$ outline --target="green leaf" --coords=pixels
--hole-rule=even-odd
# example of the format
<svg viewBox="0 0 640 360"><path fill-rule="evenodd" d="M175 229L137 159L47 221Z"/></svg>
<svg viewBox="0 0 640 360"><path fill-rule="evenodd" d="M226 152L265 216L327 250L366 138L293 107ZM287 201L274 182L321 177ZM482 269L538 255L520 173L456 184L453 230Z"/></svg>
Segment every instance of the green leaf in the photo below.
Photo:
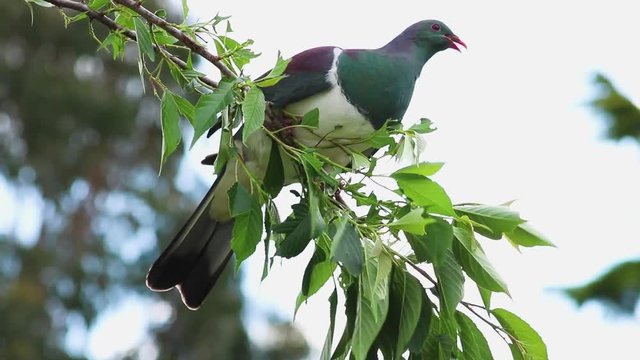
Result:
<svg viewBox="0 0 640 360"><path fill-rule="evenodd" d="M526 247L543 246L550 246L555 247L555 245L545 237L537 232L526 223L524 223L517 226L513 231L505 233L505 236L514 244Z"/></svg>
<svg viewBox="0 0 640 360"><path fill-rule="evenodd" d="M352 152L351 155L351 168L355 170L362 169L370 169L371 167L371 163L368 158L361 154L362 153Z"/></svg>
<svg viewBox="0 0 640 360"><path fill-rule="evenodd" d="M383 126L375 131L373 134L371 134L367 140L367 142L372 148L379 149L385 147L383 146L391 145L395 144L395 140L391 135L387 126Z"/></svg>
<svg viewBox="0 0 640 360"><path fill-rule="evenodd" d="M195 112L193 124L194 130L194 134L191 146L192 147L199 138L210 128L214 125L218 114L226 107L232 103L234 99L233 94L233 89L236 82L235 80L230 80L225 78L219 83L218 87L212 93L203 95L199 99L195 107Z"/></svg>
<svg viewBox="0 0 640 360"><path fill-rule="evenodd" d="M186 23L188 17L189 11L188 3L187 0L182 0L183 19L183 23Z"/></svg>
<svg viewBox="0 0 640 360"><path fill-rule="evenodd" d="M417 208L410 211L410 212L393 222L387 224L388 227L404 231L413 234L421 235L425 234L425 227L429 224L436 222L431 218L425 217L421 214L425 211L421 208Z"/></svg>
<svg viewBox="0 0 640 360"><path fill-rule="evenodd" d="M359 235L355 228L349 221L349 215L344 215L330 224L329 229L329 233L332 239L330 258L334 263L340 262L346 268L348 272L354 276L359 276L362 271L364 260L364 255Z"/></svg>
<svg viewBox="0 0 640 360"><path fill-rule="evenodd" d="M516 315L507 310L498 308L491 311L498 321L507 332L516 339L516 343L514 345L525 360L548 360L547 348L539 334L526 322Z"/></svg>
<svg viewBox="0 0 640 360"><path fill-rule="evenodd" d="M477 286L480 295L484 306L486 308L487 312L489 312L491 307L491 297L493 292L489 290L485 289L480 286Z"/></svg>
<svg viewBox="0 0 640 360"><path fill-rule="evenodd" d="M409 343L409 349L412 353L416 353L420 352L423 348L430 329L430 325L433 312L432 308L433 306L426 293L423 288L423 290L421 293L421 309L418 322L416 328L412 337Z"/></svg>
<svg viewBox="0 0 640 360"><path fill-rule="evenodd" d="M440 302L442 311L452 315L463 297L463 292L464 278L461 266L456 262L451 250L447 250L443 256L440 263L434 265L435 272L438 279L438 289Z"/></svg>
<svg viewBox="0 0 640 360"><path fill-rule="evenodd" d="M319 108L315 108L305 113L301 121L301 125L308 126L313 128L317 128L319 125Z"/></svg>
<svg viewBox="0 0 640 360"><path fill-rule="evenodd" d="M252 133L263 126L265 114L266 104L263 92L257 87L252 87L248 92L242 104L242 109L244 117L244 124L242 136L242 141L246 144L249 137Z"/></svg>
<svg viewBox="0 0 640 360"><path fill-rule="evenodd" d="M382 285L378 289L374 289L378 268L378 260L374 257L369 257L366 262L359 285L357 313L352 341L352 355L355 360L365 360L370 348L385 322L388 309L389 301L388 293L389 289L388 283L389 277L385 277Z"/></svg>
<svg viewBox="0 0 640 360"><path fill-rule="evenodd" d="M171 35L164 30L162 29L154 29L153 35L154 39L157 44L162 45L174 44L179 41L172 35ZM182 70L185 71L189 71L187 70Z"/></svg>
<svg viewBox="0 0 640 360"><path fill-rule="evenodd" d="M251 194L241 185L237 182L235 182L228 191L229 199L229 205L230 215L233 217L250 212L254 206L255 201Z"/></svg>
<svg viewBox="0 0 640 360"><path fill-rule="evenodd" d="M418 164L409 166L398 170L394 172L391 176L392 177L397 174L413 174L425 176L427 177L433 175L439 171L445 163L437 162L434 163L430 162L423 162Z"/></svg>
<svg viewBox="0 0 640 360"><path fill-rule="evenodd" d="M422 296L424 293L424 289L418 280L413 276L404 270L394 271L393 281L391 288L392 293L391 298L392 309L394 308L400 311L397 332L397 341L395 349L395 354L398 359L407 349L418 324L421 314L421 309L423 302Z"/></svg>
<svg viewBox="0 0 640 360"><path fill-rule="evenodd" d="M503 233L511 232L515 230L517 226L525 222L519 215L518 213L505 206L470 205L456 206L455 211L462 215L466 215L472 220L487 227L492 231L488 234L478 230L481 234L493 239L500 239Z"/></svg>
<svg viewBox="0 0 640 360"><path fill-rule="evenodd" d="M470 225L461 222L453 228L454 235L457 241L455 241L453 247L456 257L466 273L472 279L480 286L488 290L509 294L507 286L487 258L480 245L474 237Z"/></svg>
<svg viewBox="0 0 640 360"><path fill-rule="evenodd" d="M216 158L214 166L215 172L219 174L223 171L227 163L235 151L233 147L230 143L232 140L232 134L230 130L223 127L221 130L221 135L219 148L218 155Z"/></svg>
<svg viewBox="0 0 640 360"><path fill-rule="evenodd" d="M284 168L278 144L274 141L272 141L269 160L267 166L266 175L263 181L265 191L271 195L274 199L279 194L284 185Z"/></svg>
<svg viewBox="0 0 640 360"><path fill-rule="evenodd" d="M450 216L455 216L451 200L442 187L435 182L423 176L415 174L404 174L391 174L396 181L401 191L412 200L414 205L419 206L424 206L428 207L429 212Z"/></svg>
<svg viewBox="0 0 640 360"><path fill-rule="evenodd" d="M320 357L320 360L331 360L331 352L333 340L333 336L335 328L335 321L337 309L337 289L334 290L329 298L330 308L330 325L325 340Z"/></svg>
<svg viewBox="0 0 640 360"><path fill-rule="evenodd" d="M155 53L153 47L153 43L152 39L151 34L147 25L141 18L136 16L133 20L135 28L137 43L140 54L145 54L151 61L155 61Z"/></svg>
<svg viewBox="0 0 640 360"><path fill-rule="evenodd" d="M320 235L324 229L325 225L319 212L317 203L317 199L303 199L300 203L293 206L293 213L282 223L274 227L274 232L286 234L284 239L280 243L276 244L277 250L276 254L283 257L288 258L294 257L301 253L312 239Z"/></svg>
<svg viewBox="0 0 640 360"><path fill-rule="evenodd" d="M471 319L461 312L456 312L455 316L460 330L460 338L462 345L463 355L462 360L494 360L486 339Z"/></svg>
<svg viewBox="0 0 640 360"><path fill-rule="evenodd" d="M180 141L181 136L179 124L179 114L178 107L176 103L174 95L169 91L165 91L161 100L161 113L162 135L163 142L161 159L160 172L163 165L171 154L175 151Z"/></svg>
<svg viewBox="0 0 640 360"><path fill-rule="evenodd" d="M446 251L450 249L453 241L453 229L451 223L439 218L432 218L434 221L428 224L426 230L426 234L421 236L409 234L406 234L407 239L414 252L417 261L422 262L427 261L433 263L438 263Z"/></svg>
<svg viewBox="0 0 640 360"><path fill-rule="evenodd" d="M269 270L271 270L271 265L273 265L273 257L269 257L269 250L272 241L278 243L276 242L282 241L282 234L277 234L273 233L272 225L280 224L280 215L274 202L268 199L264 211L264 230L265 234L264 241L264 262L262 268L262 276L259 280L264 280L269 274Z"/></svg>
<svg viewBox="0 0 640 360"><path fill-rule="evenodd" d="M110 0L91 0L88 5L88 7L92 10L97 11L101 9L105 6L110 3Z"/></svg>
<svg viewBox="0 0 640 360"><path fill-rule="evenodd" d="M287 76L284 73L285 70L291 59L286 60L282 58L280 51L278 51L277 60L275 65L272 69L267 75L256 80L255 83L258 86L263 87L267 87L275 85L280 80Z"/></svg>
<svg viewBox="0 0 640 360"><path fill-rule="evenodd" d="M343 333L335 349L331 359L346 359L348 349L352 342L358 309L359 289L358 291L359 285L353 282L350 286L346 287L344 291L346 296L345 303L345 314L347 319Z"/></svg>
<svg viewBox="0 0 640 360"><path fill-rule="evenodd" d="M180 96L174 95L174 99L177 105L179 113L180 112L192 125L194 120L195 108L193 104L192 104L186 99Z"/></svg>
<svg viewBox="0 0 640 360"><path fill-rule="evenodd" d="M235 254L236 258L236 271L242 262L255 252L256 246L260 242L263 228L263 223L261 205L239 184L236 182L228 192L230 204L230 210L234 219L234 223L231 244L231 248Z"/></svg>
<svg viewBox="0 0 640 360"><path fill-rule="evenodd" d="M305 270L303 277L302 287L296 303L296 312L300 305L319 290L331 277L335 269L336 265L328 259L323 249L318 246L317 245L314 253Z"/></svg>
<svg viewBox="0 0 640 360"><path fill-rule="evenodd" d="M421 118L419 122L420 123L415 124L408 129L411 131L415 131L415 132L420 134L424 134L432 132L436 130L437 129L431 126L433 125L432 121L426 118Z"/></svg>
<svg viewBox="0 0 640 360"><path fill-rule="evenodd" d="M28 3L32 3L42 7L53 7L54 5L46 1L42 0L27 0Z"/></svg>
<svg viewBox="0 0 640 360"><path fill-rule="evenodd" d="M420 359L431 360L452 360L452 351L456 342L456 335L451 333L452 327L449 320L442 318L440 318L434 315L432 318L430 328L422 350L420 354Z"/></svg>

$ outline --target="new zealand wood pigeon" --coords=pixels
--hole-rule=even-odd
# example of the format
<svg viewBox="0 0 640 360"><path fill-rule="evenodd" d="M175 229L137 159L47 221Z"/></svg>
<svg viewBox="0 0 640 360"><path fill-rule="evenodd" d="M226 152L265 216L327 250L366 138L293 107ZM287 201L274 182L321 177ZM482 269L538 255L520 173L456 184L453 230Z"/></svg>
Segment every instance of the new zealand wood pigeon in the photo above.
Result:
<svg viewBox="0 0 640 360"><path fill-rule="evenodd" d="M265 98L274 109L281 109L290 114L302 115L316 108L320 111L318 129L296 128L293 132L296 142L312 147L338 164L347 165L352 157L343 148L348 147L356 151L364 151L367 147L362 140L390 119L401 120L410 102L415 84L425 63L436 53L449 48L459 50L458 45L467 46L444 23L434 20L426 20L413 24L380 49L343 49L333 46L317 47L300 53L292 57L284 73L285 77L273 86L263 88ZM237 164L232 159L226 166L226 171L218 177L193 214L149 270L146 286L155 291L165 291L175 287L180 291L184 304L191 309L199 308L233 254L230 245L233 223L229 213L229 201L227 192L236 181L249 186L244 171L236 171ZM272 141L263 131L258 130L252 134L243 146L238 138L238 149L242 149L242 157L254 174L264 178ZM285 177L288 183L297 182L294 167L285 165Z"/></svg>

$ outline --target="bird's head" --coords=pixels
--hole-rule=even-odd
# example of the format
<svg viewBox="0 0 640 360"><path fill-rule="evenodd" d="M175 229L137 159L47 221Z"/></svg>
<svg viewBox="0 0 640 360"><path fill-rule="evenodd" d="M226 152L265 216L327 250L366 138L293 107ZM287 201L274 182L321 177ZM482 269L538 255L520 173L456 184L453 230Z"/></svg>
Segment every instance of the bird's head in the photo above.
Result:
<svg viewBox="0 0 640 360"><path fill-rule="evenodd" d="M409 32L412 37L414 42L419 46L429 48L433 48L439 51L451 48L460 51L459 45L465 48L468 46L456 35L451 30L451 29L442 22L437 20L425 20L417 23L408 28L405 32Z"/></svg>

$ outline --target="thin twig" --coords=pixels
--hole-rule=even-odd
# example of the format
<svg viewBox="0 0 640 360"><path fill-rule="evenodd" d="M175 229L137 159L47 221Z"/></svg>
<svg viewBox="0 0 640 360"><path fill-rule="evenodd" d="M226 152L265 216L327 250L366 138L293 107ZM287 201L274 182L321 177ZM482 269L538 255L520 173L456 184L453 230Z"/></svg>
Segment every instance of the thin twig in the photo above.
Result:
<svg viewBox="0 0 640 360"><path fill-rule="evenodd" d="M114 2L124 6L134 11L151 23L163 29L193 51L201 56L218 68L224 77L236 78L235 74L224 64L221 62L221 58L208 51L205 47L197 42L182 31L181 31L165 20L156 15L141 5L140 1L130 0L113 0Z"/></svg>
<svg viewBox="0 0 640 360"><path fill-rule="evenodd" d="M60 8L65 8L86 13L88 17L101 23L110 29L118 32L122 34L126 37L134 41L138 41L135 32L124 27L118 24L112 19L103 13L92 10L84 3L72 0L44 0ZM184 61L164 48L153 44L154 48L157 52L162 53L182 69L187 69L188 67ZM217 87L218 83L214 80L206 76L202 76L198 78L203 83L212 87Z"/></svg>

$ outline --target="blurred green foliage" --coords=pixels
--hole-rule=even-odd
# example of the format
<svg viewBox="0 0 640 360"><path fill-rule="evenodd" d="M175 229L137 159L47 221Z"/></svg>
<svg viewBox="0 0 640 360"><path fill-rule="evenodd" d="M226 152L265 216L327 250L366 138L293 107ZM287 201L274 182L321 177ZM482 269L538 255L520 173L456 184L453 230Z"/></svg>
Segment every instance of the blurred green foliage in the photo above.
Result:
<svg viewBox="0 0 640 360"><path fill-rule="evenodd" d="M565 289L565 293L580 305L588 301L599 301L613 311L629 315L633 315L640 299L640 261L632 260L619 264L592 281L582 286ZM601 93L591 102L594 109L603 116L607 124L607 138L614 140L621 140L627 138L635 139L640 145L640 109L617 89L610 80L600 73L595 76L595 82Z"/></svg>
<svg viewBox="0 0 640 360"><path fill-rule="evenodd" d="M629 261L617 265L596 279L583 286L572 288L566 290L567 294L575 300L580 305L587 301L592 300L600 301L605 304L611 309L622 313L633 314L637 305L640 294L640 261Z"/></svg>
<svg viewBox="0 0 640 360"><path fill-rule="evenodd" d="M594 99L592 103L594 109L600 113L606 121L607 127L607 137L613 140L620 140L626 138L634 139L640 142L640 109L614 87L611 81L602 74L597 74L594 81L600 90L599 96Z"/></svg>
<svg viewBox="0 0 640 360"><path fill-rule="evenodd" d="M170 238L195 205L192 197L177 188L176 178L180 157L174 157L164 165L162 177L157 176L162 141L157 100L143 92L137 71L135 49L126 52L124 61L115 61L105 52L97 52L97 44L88 34L86 20L65 29L62 18L55 11L35 7L33 26L29 11L23 1L0 1L0 106L0 186L14 200L2 204L1 214L8 219L9 229L0 229L0 359L74 359L87 357L82 349L69 349L66 344L74 330L89 331L101 314L132 294L160 301L144 287L144 275L161 245ZM228 276L216 288L215 293L197 313L184 310L175 294L169 319L149 329L151 335L144 341L155 346L159 359L247 359L255 357L273 359L299 359L300 347L278 358L264 355L250 344L241 321L242 296L235 281ZM139 358L138 347L125 356ZM302 354L307 354L308 345L303 340Z"/></svg>

